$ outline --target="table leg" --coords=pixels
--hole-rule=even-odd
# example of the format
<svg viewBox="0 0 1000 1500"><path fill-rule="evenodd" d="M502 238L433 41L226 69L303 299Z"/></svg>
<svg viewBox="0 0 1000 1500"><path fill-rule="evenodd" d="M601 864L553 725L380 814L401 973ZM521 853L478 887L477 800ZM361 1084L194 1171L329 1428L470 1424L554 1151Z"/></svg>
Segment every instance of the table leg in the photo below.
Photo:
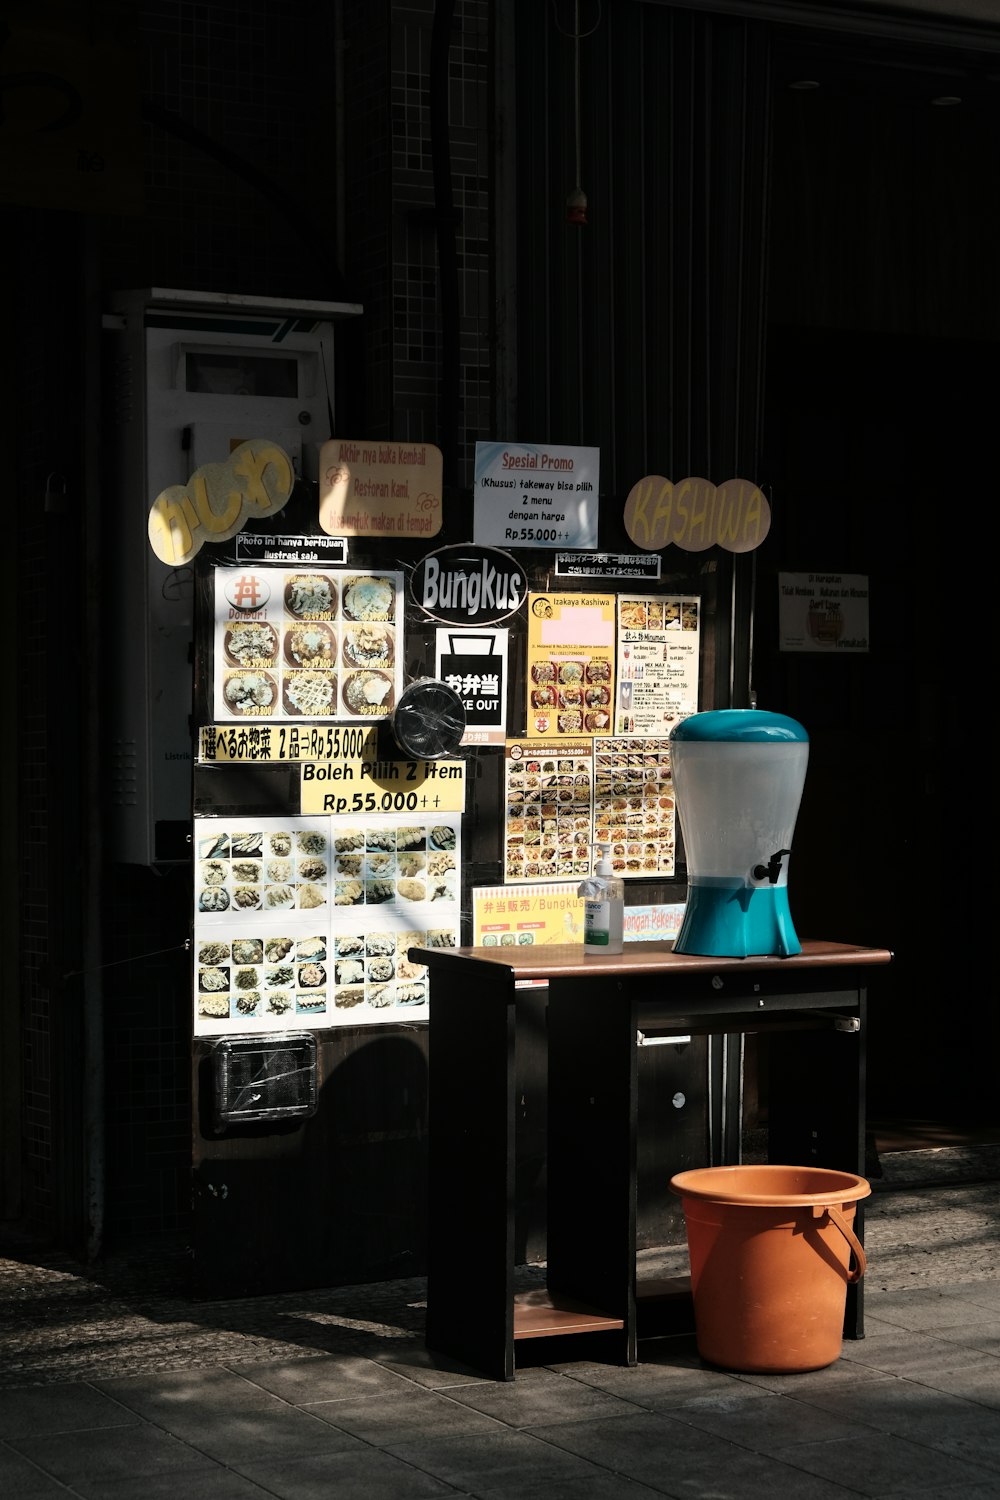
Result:
<svg viewBox="0 0 1000 1500"><path fill-rule="evenodd" d="M514 1212L514 991L506 972L477 975L474 1007L462 983L439 972L432 977L429 1035L429 1190L426 1346L470 1365L499 1380L514 1378L513 1309Z"/></svg>
<svg viewBox="0 0 1000 1500"><path fill-rule="evenodd" d="M549 1292L574 1299L624 1321L623 1331L604 1335L610 1342L616 1339L624 1363L636 1363L635 1281L637 1070L635 1006L625 992L626 981L611 978L606 984L591 980L582 985L565 979L550 984L547 1260Z"/></svg>

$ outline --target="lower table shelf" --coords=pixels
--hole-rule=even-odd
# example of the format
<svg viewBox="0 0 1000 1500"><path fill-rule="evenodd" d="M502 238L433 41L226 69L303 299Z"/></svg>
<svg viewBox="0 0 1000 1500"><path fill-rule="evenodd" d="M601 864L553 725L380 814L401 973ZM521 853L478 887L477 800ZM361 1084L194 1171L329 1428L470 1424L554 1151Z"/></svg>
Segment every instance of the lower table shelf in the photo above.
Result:
<svg viewBox="0 0 1000 1500"><path fill-rule="evenodd" d="M624 1319L610 1317L582 1304L550 1294L546 1289L536 1289L516 1296L514 1300L514 1341L532 1338L561 1336L624 1329Z"/></svg>
<svg viewBox="0 0 1000 1500"><path fill-rule="evenodd" d="M610 1316L589 1305L537 1288L514 1297L514 1340L622 1330L626 1324L623 1318ZM676 1332L693 1328L693 1317L690 1276L669 1278L652 1278L641 1281L636 1288L637 1313L640 1335L654 1335L658 1332Z"/></svg>

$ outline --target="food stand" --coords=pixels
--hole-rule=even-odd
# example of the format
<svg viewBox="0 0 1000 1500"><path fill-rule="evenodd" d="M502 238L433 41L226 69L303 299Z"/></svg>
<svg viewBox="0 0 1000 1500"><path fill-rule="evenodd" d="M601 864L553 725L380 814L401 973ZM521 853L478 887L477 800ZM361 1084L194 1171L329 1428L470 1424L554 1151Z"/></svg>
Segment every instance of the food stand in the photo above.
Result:
<svg viewBox="0 0 1000 1500"><path fill-rule="evenodd" d="M515 1254L526 1261L546 1254L548 950L582 949L582 902L575 896L600 841L626 885L626 951L677 927L686 891L670 770L670 730L690 714L731 700L743 627L739 566L766 531L767 503L747 482L638 480L623 506L601 495L598 450L517 443L479 444L474 512L442 494L440 454L431 445L329 440L320 451L318 487L288 483L276 443L241 443L226 464L159 499L149 522L154 547L193 546L196 580L192 969L196 1266L206 1286L251 1290L367 1279L425 1269L428 1080L464 1067L472 1084L480 1016L471 1009L453 1061L428 1056L436 955L491 948L543 965L518 986ZM740 1040L694 1028L646 1038L635 1064L644 1106L636 1160L638 1244L661 1244L679 1229L669 1175L721 1155L740 1128ZM465 1253L464 1217L456 1204L435 1228L436 1243Z"/></svg>

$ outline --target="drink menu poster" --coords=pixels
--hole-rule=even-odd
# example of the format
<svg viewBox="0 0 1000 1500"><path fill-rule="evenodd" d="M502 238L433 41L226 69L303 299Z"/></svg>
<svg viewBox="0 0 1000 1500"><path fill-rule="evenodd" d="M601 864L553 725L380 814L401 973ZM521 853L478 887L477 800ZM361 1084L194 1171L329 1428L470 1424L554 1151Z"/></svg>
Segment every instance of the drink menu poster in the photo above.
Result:
<svg viewBox="0 0 1000 1500"><path fill-rule="evenodd" d="M618 597L618 651L614 730L619 735L667 736L679 721L698 710L700 624L700 600L694 596L648 596L624 594Z"/></svg>

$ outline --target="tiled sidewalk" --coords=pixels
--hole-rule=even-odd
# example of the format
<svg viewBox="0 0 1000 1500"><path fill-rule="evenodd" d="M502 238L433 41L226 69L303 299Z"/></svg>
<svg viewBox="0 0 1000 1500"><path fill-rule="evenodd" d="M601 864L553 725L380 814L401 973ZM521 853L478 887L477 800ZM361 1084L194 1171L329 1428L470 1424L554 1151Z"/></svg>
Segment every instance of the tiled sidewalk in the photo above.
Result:
<svg viewBox="0 0 1000 1500"><path fill-rule="evenodd" d="M0 1495L8 1500L50 1500L69 1494L96 1500L280 1497L384 1500L455 1494L509 1500L613 1500L658 1495L700 1500L848 1496L980 1500L1000 1494L1000 1182L878 1192L868 1207L867 1338L844 1344L842 1359L824 1371L781 1377L730 1374L702 1365L690 1339L644 1341L634 1370L595 1362L589 1355L521 1370L512 1384L494 1383L430 1359L423 1347L423 1282L415 1280L227 1303L195 1303L167 1295L134 1297L89 1283L69 1266L32 1267L15 1259L0 1262ZM677 1250L656 1259L677 1270Z"/></svg>

